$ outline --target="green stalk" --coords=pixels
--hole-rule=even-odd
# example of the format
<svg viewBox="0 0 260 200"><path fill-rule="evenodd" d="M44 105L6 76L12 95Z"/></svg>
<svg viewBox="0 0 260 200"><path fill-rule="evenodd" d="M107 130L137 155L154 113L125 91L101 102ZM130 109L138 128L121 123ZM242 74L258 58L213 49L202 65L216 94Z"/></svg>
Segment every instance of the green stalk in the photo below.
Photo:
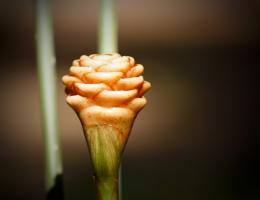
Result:
<svg viewBox="0 0 260 200"><path fill-rule="evenodd" d="M117 0L100 0L99 24L98 37L98 52L101 53L113 53L118 52L118 36L117 23L116 6ZM122 171L120 166L119 173L118 190L119 194L118 196L119 200L122 200Z"/></svg>
<svg viewBox="0 0 260 200"><path fill-rule="evenodd" d="M45 175L45 179L46 199L52 199L59 200L63 199L62 186L62 165L58 129L57 111L56 100L56 76L55 63L54 46L53 37L52 22L50 10L50 4L48 0L36 0L36 39L37 61L38 73L40 89L41 111L42 117L43 135L44 141Z"/></svg>
<svg viewBox="0 0 260 200"><path fill-rule="evenodd" d="M98 49L99 53L113 53L118 51L118 45L117 40L118 42L117 33L117 22L116 9L116 5L117 1L115 0L100 0L100 11L99 20L98 41Z"/></svg>

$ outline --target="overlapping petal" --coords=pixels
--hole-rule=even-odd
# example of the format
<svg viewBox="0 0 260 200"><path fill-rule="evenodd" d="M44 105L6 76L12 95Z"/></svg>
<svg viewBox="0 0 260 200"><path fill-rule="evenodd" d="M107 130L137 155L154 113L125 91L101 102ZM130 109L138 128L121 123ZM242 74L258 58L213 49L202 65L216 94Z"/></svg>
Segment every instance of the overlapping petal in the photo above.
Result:
<svg viewBox="0 0 260 200"><path fill-rule="evenodd" d="M74 60L69 71L69 75L65 75L62 80L66 87L67 95L68 93L67 102L75 109L83 108L89 106L98 106L110 108L111 107L124 107L136 112L142 109L146 105L146 100L142 95L149 90L151 86L150 82L145 81L142 75L144 71L143 65L139 64L135 64L134 58L127 56L122 56L116 53L111 54L93 54L89 56L83 55L78 60ZM78 101L82 106L77 105Z"/></svg>

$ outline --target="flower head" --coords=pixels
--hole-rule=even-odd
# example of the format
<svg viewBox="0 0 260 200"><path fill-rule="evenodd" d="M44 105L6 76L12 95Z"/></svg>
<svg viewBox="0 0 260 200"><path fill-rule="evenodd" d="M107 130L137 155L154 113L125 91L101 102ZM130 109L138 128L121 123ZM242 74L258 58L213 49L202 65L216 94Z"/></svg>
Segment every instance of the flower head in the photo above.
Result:
<svg viewBox="0 0 260 200"><path fill-rule="evenodd" d="M119 117L123 117L130 114L134 115L140 111L145 106L146 102L144 95L145 92L150 89L151 85L149 82L145 81L142 75L144 71L144 67L140 64L135 64L134 58L127 56L122 56L116 53L110 54L93 54L89 56L82 55L79 60L74 60L69 71L69 75L65 75L62 80L66 86L67 102L77 113L84 113L85 117L92 116L86 121L88 125L94 123L93 118L102 118L106 121L108 117L110 120Z"/></svg>

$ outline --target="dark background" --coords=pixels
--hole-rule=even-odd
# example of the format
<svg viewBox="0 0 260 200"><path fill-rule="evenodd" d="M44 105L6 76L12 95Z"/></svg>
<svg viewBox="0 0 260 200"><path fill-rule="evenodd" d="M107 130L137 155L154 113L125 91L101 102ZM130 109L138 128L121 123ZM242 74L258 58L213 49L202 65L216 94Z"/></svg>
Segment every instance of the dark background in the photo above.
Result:
<svg viewBox="0 0 260 200"><path fill-rule="evenodd" d="M119 50L122 55L130 55L145 66L145 79L152 83L153 89L146 95L150 103L138 116L124 155L123 164L123 200L161 199L168 200L255 200L259 194L256 184L256 134L253 129L257 122L255 108L257 103L255 98L257 92L256 53L259 43L258 21L259 1L234 0L119 0L118 5L119 33ZM25 199L44 200L43 161L43 149L41 130L39 104L39 87L37 77L35 54L34 27L34 2L30 0L1 0L0 11L1 98L0 103L1 114L0 145L0 199ZM58 97L59 117L64 169L65 193L67 200L94 199L91 168L87 150L80 123L73 111L66 105L61 76L66 74L72 60L83 54L96 53L98 0L54 0L53 10L58 77Z"/></svg>

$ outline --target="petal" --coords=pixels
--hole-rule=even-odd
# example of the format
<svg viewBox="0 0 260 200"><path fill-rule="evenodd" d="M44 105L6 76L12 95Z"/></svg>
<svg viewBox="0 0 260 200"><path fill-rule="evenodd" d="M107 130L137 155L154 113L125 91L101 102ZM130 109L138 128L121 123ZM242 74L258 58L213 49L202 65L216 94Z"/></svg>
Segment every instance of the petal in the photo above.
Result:
<svg viewBox="0 0 260 200"><path fill-rule="evenodd" d="M120 79L123 75L123 73L121 72L91 72L84 75L84 80L88 83L104 83L111 84L115 82Z"/></svg>
<svg viewBox="0 0 260 200"><path fill-rule="evenodd" d="M144 69L143 65L139 64L136 65L127 72L126 76L129 77L136 77L142 75L144 71Z"/></svg>
<svg viewBox="0 0 260 200"><path fill-rule="evenodd" d="M133 57L129 56L127 56L129 60L130 65L133 66L134 66L135 62L135 59Z"/></svg>
<svg viewBox="0 0 260 200"><path fill-rule="evenodd" d="M117 58L112 60L112 63L117 63L124 62L128 62L129 60L127 56L121 56L123 57L119 57Z"/></svg>
<svg viewBox="0 0 260 200"><path fill-rule="evenodd" d="M104 106L117 106L123 104L132 99L137 95L137 90L135 89L136 90L120 91L113 91L105 90L101 92L94 98L98 104L100 104Z"/></svg>
<svg viewBox="0 0 260 200"><path fill-rule="evenodd" d="M74 66L80 66L79 59L75 60L72 62L73 67Z"/></svg>
<svg viewBox="0 0 260 200"><path fill-rule="evenodd" d="M76 90L80 95L88 97L92 97L100 92L105 89L109 89L110 88L106 85L102 83L94 84L75 83L75 86Z"/></svg>
<svg viewBox="0 0 260 200"><path fill-rule="evenodd" d="M84 55L80 57L80 65L83 66L90 66L94 68L95 68L102 65L106 63L105 61L100 60L96 60L92 59L87 56Z"/></svg>
<svg viewBox="0 0 260 200"><path fill-rule="evenodd" d="M79 112L83 109L91 105L92 105L88 100L86 97L83 97L79 95L74 95L70 96L71 95L67 96L66 101L75 111Z"/></svg>
<svg viewBox="0 0 260 200"><path fill-rule="evenodd" d="M151 88L151 84L149 82L145 81L144 82L138 94L139 97L142 97L144 94L145 93Z"/></svg>
<svg viewBox="0 0 260 200"><path fill-rule="evenodd" d="M123 78L117 81L113 88L117 90L129 90L139 88L142 84L144 80L142 76L138 76L140 77Z"/></svg>
<svg viewBox="0 0 260 200"><path fill-rule="evenodd" d="M143 98L135 98L127 104L127 107L133 111L136 112L138 112L146 105L147 101L145 97L141 97Z"/></svg>
<svg viewBox="0 0 260 200"><path fill-rule="evenodd" d="M100 72L122 72L124 73L128 71L130 67L129 63L127 62L122 62L118 63L111 63L105 64L97 68L97 71Z"/></svg>
<svg viewBox="0 0 260 200"><path fill-rule="evenodd" d="M110 53L112 54L93 54L89 56L91 59L98 60L109 61L114 59L120 57L120 54L114 53Z"/></svg>
<svg viewBox="0 0 260 200"><path fill-rule="evenodd" d="M89 67L83 67L74 66L70 67L70 71L69 69L71 75L78 76L76 77L80 78L86 73L93 72L94 70L93 68Z"/></svg>
<svg viewBox="0 0 260 200"><path fill-rule="evenodd" d="M72 85L77 82L79 83L83 82L81 80L75 77L67 75L66 75L62 77L62 80L65 86L66 85L68 87L74 86Z"/></svg>

